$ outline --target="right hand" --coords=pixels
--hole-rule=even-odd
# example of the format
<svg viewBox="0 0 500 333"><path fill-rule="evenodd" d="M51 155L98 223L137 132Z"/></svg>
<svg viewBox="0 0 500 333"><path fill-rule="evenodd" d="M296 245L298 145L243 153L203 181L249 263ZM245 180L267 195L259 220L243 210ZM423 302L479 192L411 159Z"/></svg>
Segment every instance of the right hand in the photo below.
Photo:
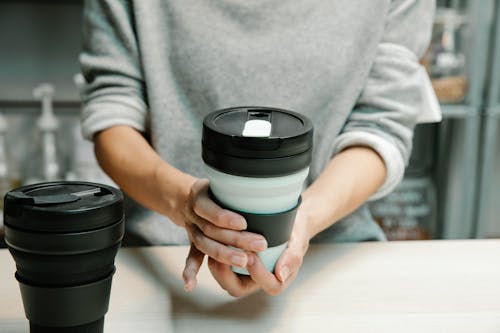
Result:
<svg viewBox="0 0 500 333"><path fill-rule="evenodd" d="M94 138L96 155L100 165L125 192L142 205L161 214L166 216L177 225L186 228L193 250L188 257L184 274L187 289L192 289L196 283L196 274L206 254L217 261L228 265L245 266L248 259L245 253L230 247L231 246L247 251L261 251L267 247L263 236L241 230L246 229L246 223L242 217L230 211L217 206L208 196L209 180L201 180L179 170L163 160L146 140L140 132L128 126L114 126L96 134Z"/></svg>
<svg viewBox="0 0 500 333"><path fill-rule="evenodd" d="M246 267L248 260L247 254L242 251L257 252L267 249L266 239L261 235L245 231L247 224L243 217L229 210L222 208L212 201L208 195L209 183L207 179L198 179L192 184L189 195L182 209L184 225L191 243L191 249L188 255L183 275L186 290L191 291L196 285L196 277L205 255L220 263L241 267Z"/></svg>

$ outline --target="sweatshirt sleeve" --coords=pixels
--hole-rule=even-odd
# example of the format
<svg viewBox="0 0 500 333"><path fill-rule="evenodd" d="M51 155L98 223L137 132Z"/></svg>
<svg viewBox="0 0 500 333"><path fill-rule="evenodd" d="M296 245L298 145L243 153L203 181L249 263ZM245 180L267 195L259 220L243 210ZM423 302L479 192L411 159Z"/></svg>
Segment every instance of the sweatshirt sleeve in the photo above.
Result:
<svg viewBox="0 0 500 333"><path fill-rule="evenodd" d="M143 78L140 64L138 47L131 13L130 2L123 0L86 0L84 7L83 42L82 51L79 58L84 82L80 88L83 103L82 120L82 133L85 138L91 140L95 133L116 125L126 125L136 129L141 132L145 132L147 119L147 107L145 99Z"/></svg>
<svg viewBox="0 0 500 333"><path fill-rule="evenodd" d="M369 75L355 106L347 120L340 134L334 142L334 154L350 146L362 145L370 147L378 153L385 163L387 171L385 181L378 190L369 200L376 200L391 192L401 180L411 152L414 125L416 125L418 116L423 110L423 100L421 92L422 79L419 59L425 51L430 40L433 22L435 6L434 0L393 0L390 6L383 37L377 47L376 55Z"/></svg>

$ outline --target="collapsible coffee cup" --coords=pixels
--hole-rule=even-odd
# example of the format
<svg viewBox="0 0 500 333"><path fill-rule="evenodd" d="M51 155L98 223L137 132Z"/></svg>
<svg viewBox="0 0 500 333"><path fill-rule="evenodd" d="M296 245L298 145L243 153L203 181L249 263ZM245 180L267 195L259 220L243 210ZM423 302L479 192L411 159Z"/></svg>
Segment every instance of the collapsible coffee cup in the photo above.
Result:
<svg viewBox="0 0 500 333"><path fill-rule="evenodd" d="M114 260L121 243L124 233L123 197L120 191L112 187L99 184L83 182L48 182L17 188L7 193L4 200L5 240L16 263L16 272L15 276L19 283L26 316L30 323L30 333L102 333L104 324L104 316L108 309L112 278L115 271Z"/></svg>
<svg viewBox="0 0 500 333"><path fill-rule="evenodd" d="M206 116L203 123L202 148L202 156L210 183L210 189L214 200L221 206L234 211L243 216L247 222L247 231L255 232L263 235L267 240L268 248L258 254L268 270L272 272L277 260L286 247L289 240L305 179L308 175L312 152L313 130L311 122L303 115L287 110L265 107L237 107L213 112ZM249 274L245 269L233 267L233 271L243 274Z"/></svg>

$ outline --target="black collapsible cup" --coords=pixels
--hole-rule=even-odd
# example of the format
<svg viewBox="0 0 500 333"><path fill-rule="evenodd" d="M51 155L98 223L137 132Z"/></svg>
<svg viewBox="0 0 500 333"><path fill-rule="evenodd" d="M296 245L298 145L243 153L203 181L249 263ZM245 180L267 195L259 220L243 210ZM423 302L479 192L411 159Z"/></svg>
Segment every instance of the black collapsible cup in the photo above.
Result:
<svg viewBox="0 0 500 333"><path fill-rule="evenodd" d="M15 189L7 193L4 200L5 241L16 263L16 272L15 276L19 283L26 316L30 323L30 333L103 333L104 317L108 309L112 277L115 271L114 260L121 243L124 233L123 196L119 190L106 185L84 182L70 182L63 181L36 184Z"/></svg>

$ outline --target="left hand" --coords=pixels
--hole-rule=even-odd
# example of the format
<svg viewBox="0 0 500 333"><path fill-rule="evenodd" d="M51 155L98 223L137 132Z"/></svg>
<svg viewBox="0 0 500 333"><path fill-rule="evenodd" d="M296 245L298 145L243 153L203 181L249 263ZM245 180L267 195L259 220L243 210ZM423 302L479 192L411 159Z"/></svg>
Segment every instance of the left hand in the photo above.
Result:
<svg viewBox="0 0 500 333"><path fill-rule="evenodd" d="M246 276L239 275L233 272L230 266L219 262L211 258L208 258L208 266L212 274L221 287L234 297L240 297L248 295L261 289L270 295L277 295L286 289L295 278L302 264L303 258L308 249L310 238L307 231L307 220L301 213L299 208L288 246L276 263L274 274L266 270L263 264L255 253L247 253L248 261L246 267L250 275ZM200 262L199 257L203 255L196 248L191 247L186 263L184 274L188 271L192 272L198 270L188 267L195 262ZM191 259L198 257L198 260Z"/></svg>

